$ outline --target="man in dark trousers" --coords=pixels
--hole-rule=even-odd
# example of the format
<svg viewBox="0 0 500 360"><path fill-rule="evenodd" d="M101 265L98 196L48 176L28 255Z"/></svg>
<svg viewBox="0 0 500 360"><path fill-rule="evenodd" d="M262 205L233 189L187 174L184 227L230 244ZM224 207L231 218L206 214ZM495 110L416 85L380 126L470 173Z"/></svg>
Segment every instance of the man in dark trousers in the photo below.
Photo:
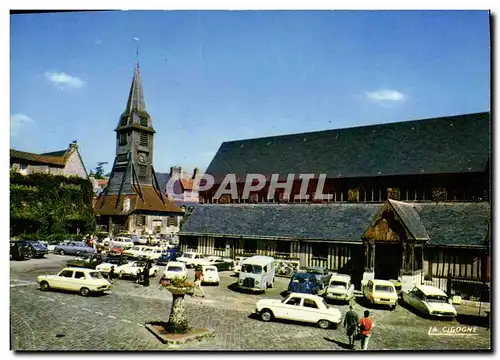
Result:
<svg viewBox="0 0 500 360"><path fill-rule="evenodd" d="M358 314L353 310L353 306L351 304L349 307L349 311L347 312L345 316L343 325L346 330L346 333L349 339L349 345L354 348L354 337L356 334L358 328L359 318Z"/></svg>
<svg viewBox="0 0 500 360"><path fill-rule="evenodd" d="M113 265L112 265L108 275L109 279L109 282L112 284L114 284L114 280L116 276L115 270L115 266Z"/></svg>
<svg viewBox="0 0 500 360"><path fill-rule="evenodd" d="M151 262L149 259L146 263L145 267L144 265L143 276L143 286L147 287L150 285L149 280L149 275L151 267Z"/></svg>

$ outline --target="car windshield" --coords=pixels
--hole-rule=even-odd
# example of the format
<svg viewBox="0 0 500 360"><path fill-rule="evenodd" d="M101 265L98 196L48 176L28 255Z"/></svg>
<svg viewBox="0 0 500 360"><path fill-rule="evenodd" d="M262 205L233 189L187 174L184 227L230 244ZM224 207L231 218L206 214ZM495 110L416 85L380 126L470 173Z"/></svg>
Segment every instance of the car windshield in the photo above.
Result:
<svg viewBox="0 0 500 360"><path fill-rule="evenodd" d="M89 272L90 277L96 279L103 279L103 277L100 272L94 271L93 272Z"/></svg>
<svg viewBox="0 0 500 360"><path fill-rule="evenodd" d="M307 269L307 272L313 274L322 275L323 273L324 272L320 269Z"/></svg>
<svg viewBox="0 0 500 360"><path fill-rule="evenodd" d="M246 273L261 274L262 272L262 267L258 265L246 264L245 263L242 267L241 272Z"/></svg>
<svg viewBox="0 0 500 360"><path fill-rule="evenodd" d="M121 263L122 261L122 259L115 258L113 259L108 259L107 262L111 264L117 265Z"/></svg>
<svg viewBox="0 0 500 360"><path fill-rule="evenodd" d="M133 250L137 250L135 251L142 249L138 246L134 246L130 249Z"/></svg>
<svg viewBox="0 0 500 360"><path fill-rule="evenodd" d="M330 282L330 287L341 288L347 288L347 284L345 282L341 281L334 280Z"/></svg>
<svg viewBox="0 0 500 360"><path fill-rule="evenodd" d="M389 285L375 285L375 291L386 292L393 292L395 291L393 286Z"/></svg>
<svg viewBox="0 0 500 360"><path fill-rule="evenodd" d="M180 272L182 271L182 267L178 266L169 266L167 269L167 271L176 272Z"/></svg>
<svg viewBox="0 0 500 360"><path fill-rule="evenodd" d="M447 296L441 295L428 295L427 294L426 299L428 302L443 303L448 303L448 300Z"/></svg>
<svg viewBox="0 0 500 360"><path fill-rule="evenodd" d="M45 247L44 245L38 242L35 242L31 243L34 248L37 249L44 249Z"/></svg>
<svg viewBox="0 0 500 360"><path fill-rule="evenodd" d="M189 258L194 258L194 256L195 254L190 253L186 253L182 255L182 257Z"/></svg>
<svg viewBox="0 0 500 360"><path fill-rule="evenodd" d="M309 282L309 278L301 276L296 276L292 277L292 282L296 283L300 283Z"/></svg>
<svg viewBox="0 0 500 360"><path fill-rule="evenodd" d="M145 266L145 263L143 262L137 262L133 265L136 267L141 267Z"/></svg>

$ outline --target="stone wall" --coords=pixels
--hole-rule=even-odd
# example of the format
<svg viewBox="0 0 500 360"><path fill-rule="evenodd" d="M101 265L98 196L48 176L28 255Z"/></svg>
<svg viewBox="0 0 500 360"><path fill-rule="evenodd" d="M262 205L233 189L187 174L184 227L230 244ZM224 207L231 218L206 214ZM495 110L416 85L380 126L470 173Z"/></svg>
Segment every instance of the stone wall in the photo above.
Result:
<svg viewBox="0 0 500 360"><path fill-rule="evenodd" d="M78 154L78 152L75 148L69 155L64 169L64 175L71 176L77 176L83 178L87 178L88 176L85 169L84 165Z"/></svg>

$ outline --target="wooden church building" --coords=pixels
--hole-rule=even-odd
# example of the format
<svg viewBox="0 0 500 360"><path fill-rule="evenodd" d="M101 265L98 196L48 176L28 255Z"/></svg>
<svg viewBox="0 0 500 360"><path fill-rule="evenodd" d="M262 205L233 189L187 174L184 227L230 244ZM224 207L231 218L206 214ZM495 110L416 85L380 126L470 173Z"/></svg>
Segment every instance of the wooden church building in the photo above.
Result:
<svg viewBox="0 0 500 360"><path fill-rule="evenodd" d="M98 224L106 227L109 232L115 234L121 231L140 234L145 233L165 233L170 227L177 231L184 212L163 194L153 166L154 146L154 130L151 117L146 110L138 62L136 62L133 77L126 108L120 117L118 125L115 130L116 134L116 155L107 186L97 199L94 208Z"/></svg>
<svg viewBox="0 0 500 360"><path fill-rule="evenodd" d="M332 270L351 274L357 285L371 278L394 279L402 281L404 287L426 282L450 291L450 281L457 294L481 297L490 280L491 207L490 200L491 121L489 112L429 119L226 142L222 144L206 172L214 176L216 185L210 190L200 193L200 202L188 218L180 233L181 248L209 254L229 256L267 254L279 259L296 260L303 266L322 266ZM250 194L250 200L241 198L246 174L262 174L269 180L272 174L279 174L283 182L289 173L296 176L290 199L279 192L272 198L267 198L268 182L262 190ZM327 200L312 200L316 186L315 180L309 182L308 199L294 198L300 191L299 174L327 174L323 192L332 196ZM226 174L235 174L239 182L237 199L227 195L215 199L217 188Z"/></svg>

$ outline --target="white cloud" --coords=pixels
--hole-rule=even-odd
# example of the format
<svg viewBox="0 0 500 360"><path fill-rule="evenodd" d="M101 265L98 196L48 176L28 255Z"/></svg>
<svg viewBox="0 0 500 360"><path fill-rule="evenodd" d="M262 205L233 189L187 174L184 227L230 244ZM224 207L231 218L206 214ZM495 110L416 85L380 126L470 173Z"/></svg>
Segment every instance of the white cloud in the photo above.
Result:
<svg viewBox="0 0 500 360"><path fill-rule="evenodd" d="M62 87L67 86L73 88L79 88L83 87L84 83L84 81L77 77L74 77L67 74L63 72L59 73L51 72L46 72L45 75L47 79L48 80L53 83Z"/></svg>
<svg viewBox="0 0 500 360"><path fill-rule="evenodd" d="M10 121L11 125L10 128L11 132L11 136L17 136L22 127L27 124L33 123L33 120L29 117L27 115L18 113L19 114L11 114Z"/></svg>
<svg viewBox="0 0 500 360"><path fill-rule="evenodd" d="M366 95L369 100L376 102L392 102L405 100L405 95L402 93L398 91L394 90L378 90L380 91L371 92L367 92Z"/></svg>

